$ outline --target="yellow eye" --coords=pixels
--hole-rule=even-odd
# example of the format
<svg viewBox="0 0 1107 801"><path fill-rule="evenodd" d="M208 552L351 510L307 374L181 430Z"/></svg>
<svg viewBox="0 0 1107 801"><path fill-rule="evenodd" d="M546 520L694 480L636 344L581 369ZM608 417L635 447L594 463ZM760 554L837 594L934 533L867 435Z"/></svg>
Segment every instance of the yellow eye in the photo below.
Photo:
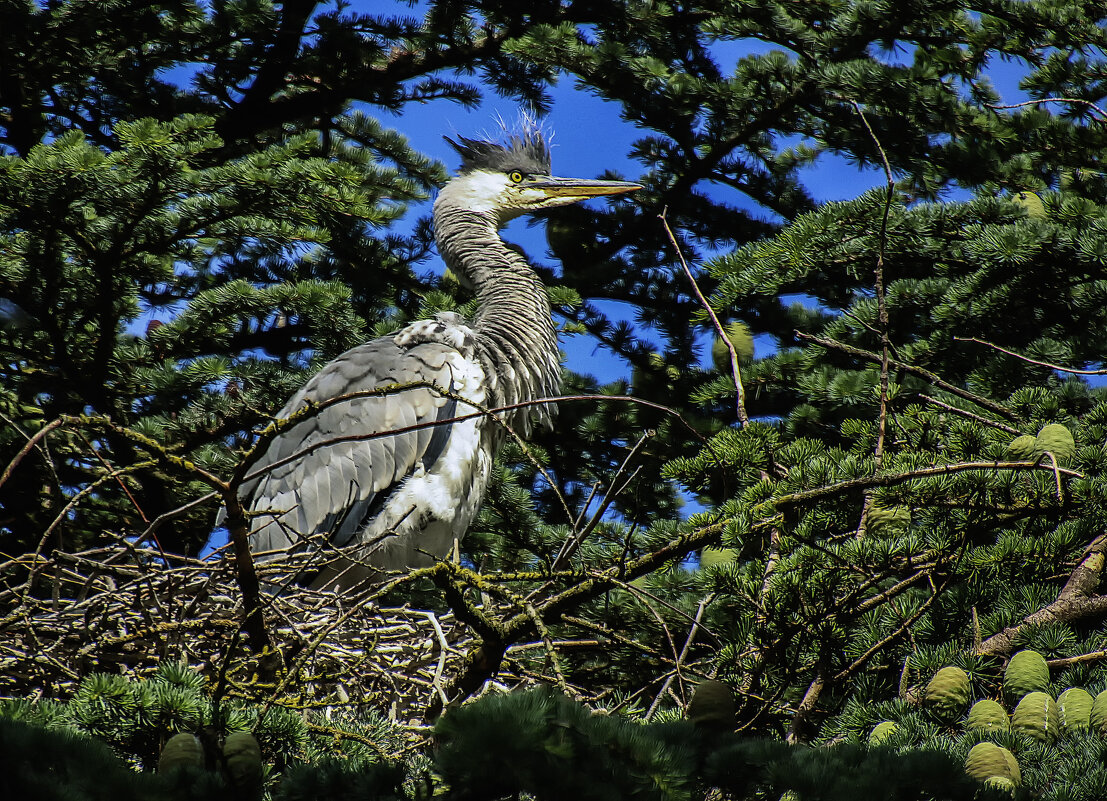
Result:
<svg viewBox="0 0 1107 801"><path fill-rule="evenodd" d="M520 171L516 170L509 173L508 178L514 183L521 183L524 179L524 175Z"/></svg>

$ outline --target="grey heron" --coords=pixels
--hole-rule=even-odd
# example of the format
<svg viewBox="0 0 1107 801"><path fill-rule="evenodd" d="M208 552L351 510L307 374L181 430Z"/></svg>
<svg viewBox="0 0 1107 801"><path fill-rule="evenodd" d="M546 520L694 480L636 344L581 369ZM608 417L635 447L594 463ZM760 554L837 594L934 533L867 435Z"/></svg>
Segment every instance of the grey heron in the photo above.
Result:
<svg viewBox="0 0 1107 801"><path fill-rule="evenodd" d="M301 546L320 551L322 567L312 580L312 587L339 590L380 579L384 574L431 564L448 554L476 517L505 429L483 414L457 419L475 410L463 401L494 409L558 394L560 369L556 331L544 286L527 260L502 240L498 230L511 219L528 212L641 189L637 184L619 181L563 178L550 175L550 151L543 136L532 129L501 144L464 138L446 139L461 157L461 168L439 193L432 209L437 247L448 268L475 293L479 308L470 321L454 313L442 313L351 349L322 368L277 414L283 419L301 409L364 390L422 383L448 390L448 395L423 387L333 403L281 433L251 467L252 478L240 491L252 524L251 547L255 553L281 551ZM502 413L503 421L526 437L533 422L549 423L552 409L523 407Z"/></svg>

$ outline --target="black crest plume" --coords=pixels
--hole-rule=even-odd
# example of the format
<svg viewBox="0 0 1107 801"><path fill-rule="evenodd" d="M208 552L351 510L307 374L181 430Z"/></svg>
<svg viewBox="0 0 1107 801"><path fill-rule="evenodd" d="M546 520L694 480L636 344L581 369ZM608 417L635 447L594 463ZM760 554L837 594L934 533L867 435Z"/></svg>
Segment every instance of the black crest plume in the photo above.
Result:
<svg viewBox="0 0 1107 801"><path fill-rule="evenodd" d="M505 144L466 138L459 135L456 142L448 137L443 137L458 153L462 158L461 173L475 170L488 170L506 172L517 170L526 174L546 175L550 173L551 159L549 147L541 132L534 130L529 130L520 135L512 135Z"/></svg>

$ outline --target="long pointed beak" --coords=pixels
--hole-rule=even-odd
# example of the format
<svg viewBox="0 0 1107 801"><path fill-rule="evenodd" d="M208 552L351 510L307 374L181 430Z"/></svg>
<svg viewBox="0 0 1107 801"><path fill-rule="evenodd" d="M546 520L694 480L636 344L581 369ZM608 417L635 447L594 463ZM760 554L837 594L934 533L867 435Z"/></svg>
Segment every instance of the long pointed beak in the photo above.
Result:
<svg viewBox="0 0 1107 801"><path fill-rule="evenodd" d="M645 188L637 183L618 181L566 178L545 176L528 184L529 188L537 189L545 193L549 198L581 199L622 194Z"/></svg>

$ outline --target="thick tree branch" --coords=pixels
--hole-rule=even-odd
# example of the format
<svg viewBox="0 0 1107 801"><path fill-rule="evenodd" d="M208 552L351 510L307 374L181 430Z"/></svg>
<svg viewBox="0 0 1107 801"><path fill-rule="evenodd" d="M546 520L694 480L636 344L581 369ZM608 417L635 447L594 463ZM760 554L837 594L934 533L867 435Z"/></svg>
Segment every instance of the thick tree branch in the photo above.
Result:
<svg viewBox="0 0 1107 801"><path fill-rule="evenodd" d="M983 641L976 653L983 655L1009 654L1021 633L1028 628L1052 622L1070 622L1090 617L1099 617L1107 615L1107 596L1094 594L1099 586L1107 556L1107 533L1096 538L1085 551L1080 561L1070 574L1067 582L1053 602Z"/></svg>
<svg viewBox="0 0 1107 801"><path fill-rule="evenodd" d="M1056 601L1026 617L1019 623L1008 627L983 641L977 655L999 655L1008 654L1012 651L1019 636L1025 629L1053 622L1067 623L1090 617L1098 618L1107 615L1107 596L1057 598Z"/></svg>

